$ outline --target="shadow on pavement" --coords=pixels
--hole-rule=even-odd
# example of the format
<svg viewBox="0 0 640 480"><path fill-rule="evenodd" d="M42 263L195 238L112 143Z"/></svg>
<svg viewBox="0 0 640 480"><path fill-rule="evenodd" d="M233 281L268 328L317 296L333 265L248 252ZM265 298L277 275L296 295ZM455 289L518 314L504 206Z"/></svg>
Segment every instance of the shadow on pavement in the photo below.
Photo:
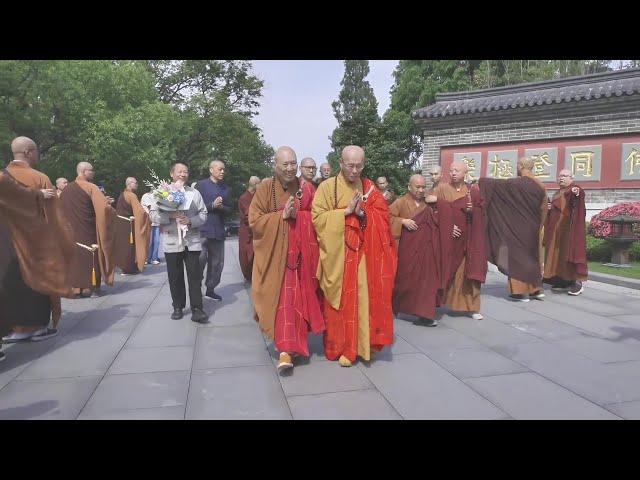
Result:
<svg viewBox="0 0 640 480"><path fill-rule="evenodd" d="M52 400L48 400L44 401L40 401L26 406L14 407L4 409L0 409L0 419L33 419L41 415L49 412L56 408L59 404L59 402Z"/></svg>

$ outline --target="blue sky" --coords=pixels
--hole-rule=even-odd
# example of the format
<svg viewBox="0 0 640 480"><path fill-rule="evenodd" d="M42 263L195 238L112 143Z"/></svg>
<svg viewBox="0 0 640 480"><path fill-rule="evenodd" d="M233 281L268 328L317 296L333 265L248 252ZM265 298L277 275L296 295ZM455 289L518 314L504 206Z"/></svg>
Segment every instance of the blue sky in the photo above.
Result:
<svg viewBox="0 0 640 480"><path fill-rule="evenodd" d="M330 103L338 98L341 80L344 72L344 64L342 60L254 60L253 65L254 74L265 81L261 103L260 113L255 119L256 124L261 128L266 142L276 148L282 145L290 145L296 152L299 160L310 155L319 164L323 162L330 150L330 142L328 138L337 125ZM368 80L373 88L379 104L380 116L388 107L390 102L389 91L393 83L393 72L398 60L371 60Z"/></svg>

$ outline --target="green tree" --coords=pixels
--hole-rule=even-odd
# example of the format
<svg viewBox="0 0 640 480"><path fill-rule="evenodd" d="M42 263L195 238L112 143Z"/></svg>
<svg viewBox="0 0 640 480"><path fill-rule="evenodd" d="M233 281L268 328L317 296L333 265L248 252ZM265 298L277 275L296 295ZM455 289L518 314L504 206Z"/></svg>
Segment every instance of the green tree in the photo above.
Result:
<svg viewBox="0 0 640 480"><path fill-rule="evenodd" d="M377 111L378 103L372 88L366 78L369 73L369 62L365 60L346 60L344 76L340 84L342 87L338 100L331 103L338 125L334 130L330 138L332 151L327 158L335 171L338 167L338 163L342 149L348 145L359 145L367 150L372 141L380 122Z"/></svg>

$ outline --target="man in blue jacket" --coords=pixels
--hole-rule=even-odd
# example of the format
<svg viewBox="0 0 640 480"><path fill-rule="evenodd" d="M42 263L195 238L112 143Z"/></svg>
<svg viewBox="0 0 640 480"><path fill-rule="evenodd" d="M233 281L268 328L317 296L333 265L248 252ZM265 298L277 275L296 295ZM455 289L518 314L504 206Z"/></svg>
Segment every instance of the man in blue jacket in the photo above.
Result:
<svg viewBox="0 0 640 480"><path fill-rule="evenodd" d="M215 288L219 285L224 264L225 236L224 217L232 212L230 197L231 192L228 186L224 183L225 165L221 160L213 160L209 167L210 177L202 180L196 184L196 189L202 194L208 213L206 222L200 229L202 248L200 258L200 264L203 274L206 266L207 271L205 280L206 290L205 296L220 302L223 298L215 292Z"/></svg>

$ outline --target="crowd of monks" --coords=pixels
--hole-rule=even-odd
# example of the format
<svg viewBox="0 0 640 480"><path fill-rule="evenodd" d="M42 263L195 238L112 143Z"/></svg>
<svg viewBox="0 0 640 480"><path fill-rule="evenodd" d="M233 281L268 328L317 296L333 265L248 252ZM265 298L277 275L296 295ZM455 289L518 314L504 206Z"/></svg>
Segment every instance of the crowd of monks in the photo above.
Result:
<svg viewBox="0 0 640 480"><path fill-rule="evenodd" d="M480 294L490 262L508 277L509 297L515 301L543 300L543 283L550 283L554 290L579 295L587 278L584 191L575 184L568 169L559 173L559 189L549 202L544 185L533 175L534 159L523 157L517 161L517 178L502 180L483 178L469 183L467 165L453 161L445 180L440 166L430 169L431 189L426 178L418 173L410 177L407 193L397 199L384 176L374 182L362 175L366 162L363 148L348 145L342 152L339 172L332 177L329 164L322 165L320 179L314 180L315 162L307 157L300 162L299 177L296 153L287 146L277 149L273 177L250 181L251 186L241 199L240 257L245 278L251 282L256 319L265 335L272 340L279 355L278 370L292 369L295 356L309 356L308 335L323 332L325 356L348 368L359 358L369 360L384 347L393 344L393 318L400 313L415 316L415 325L437 326L437 308L443 306L454 312L465 312L475 320L482 320Z"/></svg>
<svg viewBox="0 0 640 480"><path fill-rule="evenodd" d="M453 161L446 178L439 166L429 170L430 189L426 178L418 173L410 177L407 193L397 199L384 176L374 182L362 174L366 161L363 148L349 145L342 150L339 173L332 175L331 165L322 163L317 181L315 160L304 157L299 166L295 151L285 146L276 150L273 177L249 179L246 192L240 197L239 257L242 274L251 284L255 318L264 334L272 340L279 355L278 370L293 368L295 356L309 356L308 335L323 333L325 356L348 368L359 358L368 361L394 341L394 317L400 313L414 316L416 325L436 326L438 306L482 320L480 291L490 262L508 277L509 295L515 301L541 300L544 296L543 283L578 296L587 277L584 192L566 169L559 172L559 189L549 201L545 189L533 173L533 159L519 158L516 178L501 180L483 178L469 183L466 164ZM99 295L102 282L112 286L117 265L125 275L140 273L146 264L151 226L148 211L136 197L137 180L130 177L116 202L93 183L94 171L91 163L79 162L75 181L57 180L55 190L48 177L36 169L39 156L37 145L25 136L12 141L13 160L0 174L0 324L4 342L45 339L55 335L61 314L61 297L77 298Z"/></svg>

